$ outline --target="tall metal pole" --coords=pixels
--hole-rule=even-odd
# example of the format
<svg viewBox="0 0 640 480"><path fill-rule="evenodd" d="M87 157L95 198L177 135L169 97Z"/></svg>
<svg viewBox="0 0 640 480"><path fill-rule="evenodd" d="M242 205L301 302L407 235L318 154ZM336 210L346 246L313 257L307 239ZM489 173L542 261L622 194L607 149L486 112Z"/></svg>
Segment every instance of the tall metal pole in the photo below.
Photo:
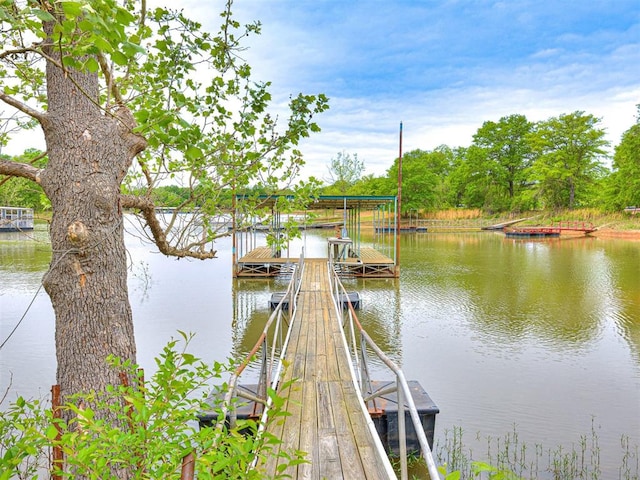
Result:
<svg viewBox="0 0 640 480"><path fill-rule="evenodd" d="M237 245L236 214L237 203L236 195L235 182L234 180L232 191L232 207L231 211L232 233L232 276L234 279L237 275Z"/></svg>
<svg viewBox="0 0 640 480"><path fill-rule="evenodd" d="M400 277L400 222L402 202L402 143L403 125L400 121L399 140L398 172L398 186L397 201L396 224L396 259L395 276Z"/></svg>

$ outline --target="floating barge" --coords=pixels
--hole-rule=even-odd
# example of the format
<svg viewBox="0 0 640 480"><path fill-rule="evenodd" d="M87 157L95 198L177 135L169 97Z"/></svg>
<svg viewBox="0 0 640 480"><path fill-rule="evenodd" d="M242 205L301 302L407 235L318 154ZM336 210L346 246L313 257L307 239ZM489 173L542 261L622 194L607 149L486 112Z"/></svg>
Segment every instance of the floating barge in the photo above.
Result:
<svg viewBox="0 0 640 480"><path fill-rule="evenodd" d="M397 391L390 391L389 393L378 398L368 406L368 411L377 432L386 451L396 457L400 455L399 438L399 427ZM430 447L433 448L436 417L440 411L438 406L431 398L418 381L410 380L408 382L419 417ZM218 419L219 409L226 392L221 389L214 389L206 401L209 408L198 413L199 428L206 428L215 425ZM258 421L262 413L262 406L253 401L242 399L235 406L236 419ZM405 401L405 421L407 448L407 454L420 455L420 447L416 430L411 421L410 414ZM237 387L242 391L248 393L250 397L258 397L260 392L258 384L244 384ZM394 381L379 381L373 380L371 384L373 390L380 390L384 387L393 385ZM229 413L226 418L227 425L231 422Z"/></svg>
<svg viewBox="0 0 640 480"><path fill-rule="evenodd" d="M548 238L559 237L563 234L580 235L588 235L598 230L598 228L589 223L581 222L562 222L555 225L547 226L531 226L511 228L506 228L502 230L508 238Z"/></svg>
<svg viewBox="0 0 640 480"><path fill-rule="evenodd" d="M520 227L522 228L506 229L505 228L504 232L507 238L548 238L559 237L562 231L558 228L548 227Z"/></svg>
<svg viewBox="0 0 640 480"><path fill-rule="evenodd" d="M0 206L0 232L11 232L28 231L34 229L34 211L30 208L25 208L5 206Z"/></svg>
<svg viewBox="0 0 640 480"><path fill-rule="evenodd" d="M351 304L355 310L360 309L361 303L361 299L358 292L347 292L347 294L340 294L339 302L343 309L348 309L348 305ZM277 306L281 303L284 310L289 310L289 299L285 297L286 293L282 292L273 292L269 301L269 305L272 310L275 310Z"/></svg>

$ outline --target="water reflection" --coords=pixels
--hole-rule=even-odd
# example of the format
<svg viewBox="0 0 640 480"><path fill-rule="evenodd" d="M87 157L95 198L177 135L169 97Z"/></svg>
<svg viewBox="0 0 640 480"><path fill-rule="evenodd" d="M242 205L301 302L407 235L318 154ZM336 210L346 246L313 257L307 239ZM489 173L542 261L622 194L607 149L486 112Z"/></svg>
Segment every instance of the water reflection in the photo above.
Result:
<svg viewBox="0 0 640 480"><path fill-rule="evenodd" d="M272 312L269 303L272 293L286 291L287 278L280 279L261 279L257 280L239 279L234 280L232 286L233 308L232 335L232 350L231 357L242 361L250 353L261 335ZM256 358L250 364L243 375L243 382L248 383L256 380L260 367L260 359Z"/></svg>
<svg viewBox="0 0 640 480"><path fill-rule="evenodd" d="M559 348L584 345L597 339L607 318L612 316L617 319L636 318L620 312L623 303L619 297L619 290L613 283L615 275L623 275L628 268L638 269L636 252L635 266L619 269L603 251L594 247L598 240L591 238L539 242L505 240L502 235L471 234L416 235L404 241L403 272L403 289L408 288L411 296L420 297L422 308L444 308L467 319L471 328L488 339L506 339L511 342L531 335L539 341ZM632 286L629 282L624 288L639 288L636 276Z"/></svg>
<svg viewBox="0 0 640 480"><path fill-rule="evenodd" d="M37 222L33 231L21 233L21 232L0 233L0 295L23 291L40 285L43 273L47 270L51 257L51 249L48 240L47 225Z"/></svg>
<svg viewBox="0 0 640 480"><path fill-rule="evenodd" d="M640 274L640 242L617 242L613 240L601 240L602 249L611 266L609 273L611 286L612 308L607 312L609 317L613 319L617 331L628 343L636 358L636 362L640 365L640 322L638 318L640 314L640 288L638 287Z"/></svg>
<svg viewBox="0 0 640 480"><path fill-rule="evenodd" d="M640 441L640 243L590 238L536 241L508 240L501 234L480 233L426 234L402 235L401 279L355 279L345 282L348 291L359 291L362 297L361 322L380 347L405 370L407 378L420 381L441 408L435 440L454 425L463 426L472 439L477 432L498 437L516 428L524 441L552 446L579 442L579 437L591 431L593 417L598 425L604 478L615 478L621 434L630 435L633 446ZM197 333L189 351L206 360L224 361L229 357L244 357L255 344L271 312L268 303L271 293L286 290L286 280L232 280L231 275L231 245L227 238L217 245L219 259L208 262L169 259L130 236L126 238L131 268L129 284L140 364L149 372L154 368L153 358L178 330ZM47 296L41 293L27 320L1 353L1 388L7 387L9 371L14 373L13 390L31 397L47 391L54 380L53 313ZM7 335L32 297L51 259L48 245L12 240L0 235L0 334ZM292 243L292 250L305 247L309 256L325 255L327 232L313 232ZM373 374L378 378L389 378L386 370L376 363Z"/></svg>

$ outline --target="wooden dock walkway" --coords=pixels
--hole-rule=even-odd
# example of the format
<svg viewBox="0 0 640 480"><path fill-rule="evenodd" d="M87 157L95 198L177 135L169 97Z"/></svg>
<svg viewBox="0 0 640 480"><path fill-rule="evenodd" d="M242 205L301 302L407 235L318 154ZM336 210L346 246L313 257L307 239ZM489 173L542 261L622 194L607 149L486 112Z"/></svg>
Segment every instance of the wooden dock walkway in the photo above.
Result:
<svg viewBox="0 0 640 480"><path fill-rule="evenodd" d="M293 478L316 479L387 479L396 477L369 415L358 394L352 374L349 355L341 331L340 320L334 306L329 285L327 260L312 260L306 259L302 282L290 338L285 357L289 364L281 383L297 379L287 392L282 393L287 399L283 409L291 414L271 423L268 428L269 432L282 440L281 449L286 450L294 449L307 452L307 463L291 467L284 472ZM269 474L275 474L277 468L278 457L274 454L264 466Z"/></svg>
<svg viewBox="0 0 640 480"><path fill-rule="evenodd" d="M255 248L237 260L235 268L235 275L239 277L264 277L273 276L285 271L289 271L290 267L298 262L298 257L274 257L270 247L260 246ZM347 274L359 277L380 277L387 278L395 276L395 261L372 247L360 247L358 257L353 253L347 257L336 262L341 272ZM327 259L318 259L326 262Z"/></svg>

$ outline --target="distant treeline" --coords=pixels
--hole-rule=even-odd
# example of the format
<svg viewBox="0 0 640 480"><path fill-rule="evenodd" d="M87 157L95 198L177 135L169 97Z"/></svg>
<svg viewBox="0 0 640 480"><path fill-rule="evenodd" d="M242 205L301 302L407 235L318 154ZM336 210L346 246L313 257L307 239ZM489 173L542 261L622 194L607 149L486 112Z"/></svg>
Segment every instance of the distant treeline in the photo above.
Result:
<svg viewBox="0 0 640 480"><path fill-rule="evenodd" d="M443 145L433 150L413 150L404 154L402 160L402 211L431 211L458 207L479 208L486 212L527 211L541 209L569 209L591 207L606 211L620 210L628 206L640 205L640 120L624 133L619 144L613 148L605 138L605 130L598 127L599 118L578 111L535 123L518 114L503 117L497 122L487 121L477 131L469 147L453 148ZM398 158L384 176L367 175L351 182L338 181L324 189L324 193L356 195L394 195L398 190ZM351 159L349 155L340 154L339 159L348 164Z"/></svg>
<svg viewBox="0 0 640 480"><path fill-rule="evenodd" d="M444 145L431 150L414 150L404 153L402 160L402 211L431 211L462 207L480 209L489 213L527 211L541 209L597 208L603 211L617 211L629 206L640 206L640 104L637 122L624 133L619 144L612 149L596 117L579 111L538 122L530 122L524 115L516 114L504 117L497 122L486 121L477 131L470 146L454 148ZM359 195L396 195L398 186L398 161L397 157L384 176L361 175L365 164L354 155L340 153L330 163L331 184L320 188L320 194ZM0 178L0 204L28 207L41 211L50 208L48 200L37 184L18 178ZM192 198L204 198L197 194L198 186L186 187L168 185L155 188L151 196L156 206L179 208L187 202L192 209L199 206ZM44 166L46 159L39 151L30 150L15 160L30 161L36 166ZM216 202L230 208L232 196L231 189L221 189ZM264 193L257 185L251 193Z"/></svg>

